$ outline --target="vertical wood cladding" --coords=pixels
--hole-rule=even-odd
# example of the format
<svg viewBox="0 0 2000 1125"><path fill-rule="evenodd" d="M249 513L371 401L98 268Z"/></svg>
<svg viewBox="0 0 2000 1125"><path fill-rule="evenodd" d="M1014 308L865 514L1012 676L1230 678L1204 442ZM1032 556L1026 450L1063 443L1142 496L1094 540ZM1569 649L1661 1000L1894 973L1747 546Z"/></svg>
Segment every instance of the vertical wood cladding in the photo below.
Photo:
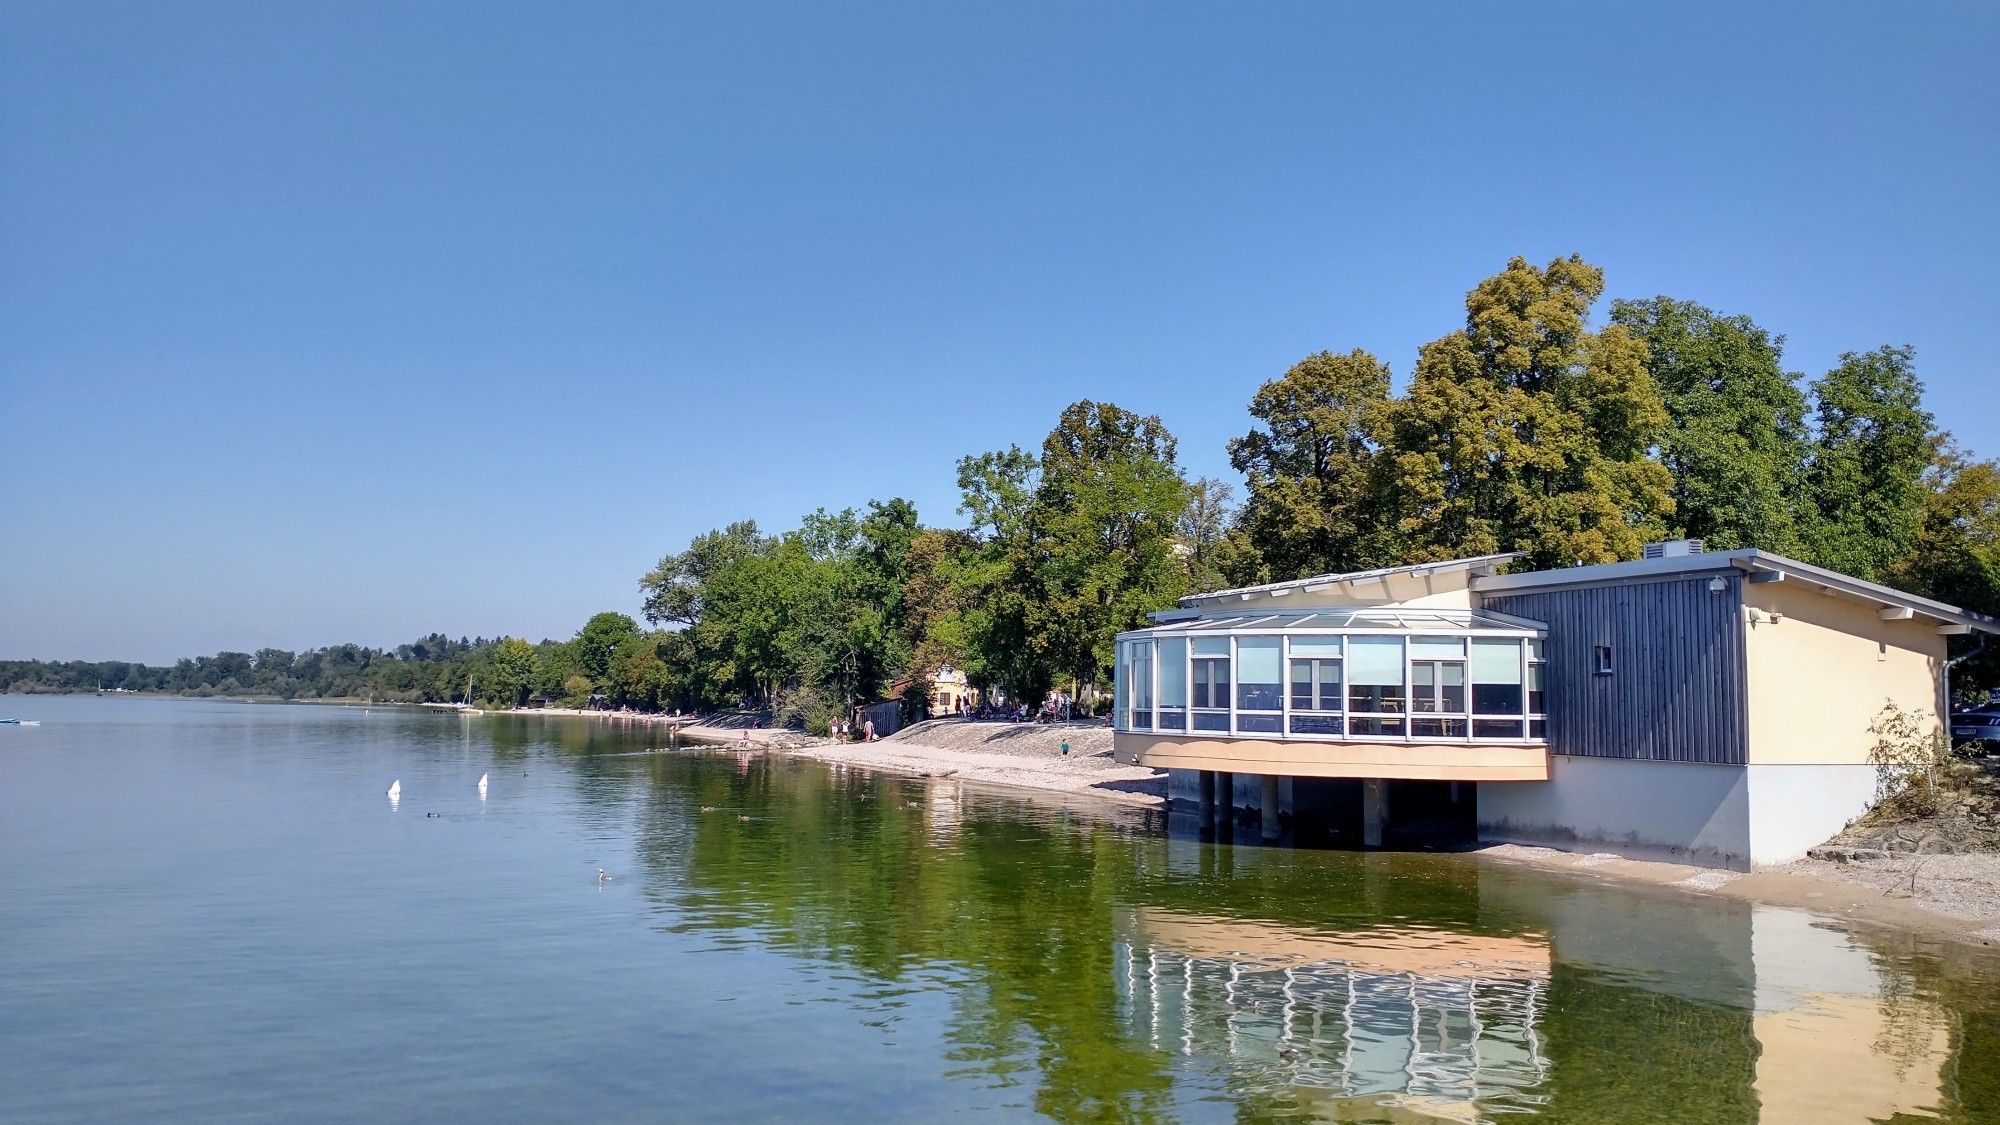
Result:
<svg viewBox="0 0 2000 1125"><path fill-rule="evenodd" d="M1554 754L1735 765L1747 762L1747 683L1740 575L1724 574L1725 590L1711 591L1712 573L1689 578L1486 596L1482 601L1492 609L1547 623L1545 685L1549 748ZM1602 675L1593 673L1594 648L1611 648L1612 672Z"/></svg>

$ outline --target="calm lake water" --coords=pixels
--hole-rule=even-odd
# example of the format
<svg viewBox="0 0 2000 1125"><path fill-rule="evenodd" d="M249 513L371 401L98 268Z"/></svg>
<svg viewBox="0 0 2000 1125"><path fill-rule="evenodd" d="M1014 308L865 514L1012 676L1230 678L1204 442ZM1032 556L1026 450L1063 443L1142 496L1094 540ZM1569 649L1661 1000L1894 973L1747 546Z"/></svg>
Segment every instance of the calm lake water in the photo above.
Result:
<svg viewBox="0 0 2000 1125"><path fill-rule="evenodd" d="M306 706L9 697L0 713L43 719L41 728L0 727L0 1121L192 1120L826 1120L1059 1119L1670 1122L2000 1120L2000 966L1987 954L1842 928L1804 914L1558 879L1465 856L1368 855L1204 845L1152 814L1062 807L734 752L644 753L661 736L585 723Z"/></svg>

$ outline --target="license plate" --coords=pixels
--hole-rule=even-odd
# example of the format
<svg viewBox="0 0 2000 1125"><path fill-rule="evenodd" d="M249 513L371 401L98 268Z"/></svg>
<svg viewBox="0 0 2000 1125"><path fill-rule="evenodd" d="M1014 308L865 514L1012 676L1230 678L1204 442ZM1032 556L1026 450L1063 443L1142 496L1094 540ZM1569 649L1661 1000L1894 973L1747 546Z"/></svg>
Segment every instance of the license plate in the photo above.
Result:
<svg viewBox="0 0 2000 1125"><path fill-rule="evenodd" d="M1956 727L1952 729L1953 735L1959 737L1971 737L1979 734L1982 728L1970 727Z"/></svg>

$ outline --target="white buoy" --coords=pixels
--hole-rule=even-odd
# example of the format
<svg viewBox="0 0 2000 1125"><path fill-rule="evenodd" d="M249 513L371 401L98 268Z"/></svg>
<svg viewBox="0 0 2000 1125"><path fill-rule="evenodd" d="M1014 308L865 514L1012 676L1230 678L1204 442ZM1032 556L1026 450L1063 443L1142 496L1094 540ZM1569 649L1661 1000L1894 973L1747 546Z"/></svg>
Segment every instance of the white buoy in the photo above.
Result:
<svg viewBox="0 0 2000 1125"><path fill-rule="evenodd" d="M477 783L478 794L483 802L486 798L488 789L488 774L483 773Z"/></svg>

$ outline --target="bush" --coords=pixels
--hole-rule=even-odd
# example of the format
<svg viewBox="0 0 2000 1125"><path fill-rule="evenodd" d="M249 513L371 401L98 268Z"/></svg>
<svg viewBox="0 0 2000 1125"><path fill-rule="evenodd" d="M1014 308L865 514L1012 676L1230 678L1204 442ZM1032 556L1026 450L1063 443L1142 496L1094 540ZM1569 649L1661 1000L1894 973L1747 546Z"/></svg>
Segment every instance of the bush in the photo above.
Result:
<svg viewBox="0 0 2000 1125"><path fill-rule="evenodd" d="M1868 729L1877 738L1868 755L1878 770L1878 801L1891 802L1916 815L1931 816L1939 810L1946 765L1950 759L1950 742L1944 730L1888 701Z"/></svg>

